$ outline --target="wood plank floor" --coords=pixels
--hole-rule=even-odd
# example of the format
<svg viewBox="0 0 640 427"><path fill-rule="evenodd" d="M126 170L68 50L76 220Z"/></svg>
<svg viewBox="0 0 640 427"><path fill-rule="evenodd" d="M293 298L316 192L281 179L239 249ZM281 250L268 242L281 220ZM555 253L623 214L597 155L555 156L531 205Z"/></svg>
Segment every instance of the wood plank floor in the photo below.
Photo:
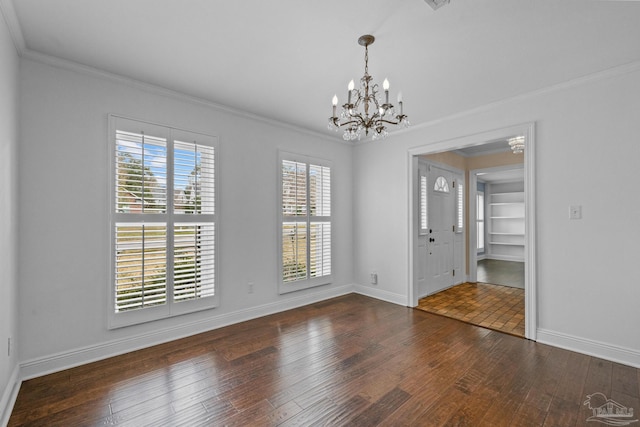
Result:
<svg viewBox="0 0 640 427"><path fill-rule="evenodd" d="M567 351L420 311L353 294L321 302L23 382L8 426L199 426L340 425L365 426L578 426L598 424L585 421L594 413L583 403L588 395L598 392L640 413L639 369Z"/></svg>

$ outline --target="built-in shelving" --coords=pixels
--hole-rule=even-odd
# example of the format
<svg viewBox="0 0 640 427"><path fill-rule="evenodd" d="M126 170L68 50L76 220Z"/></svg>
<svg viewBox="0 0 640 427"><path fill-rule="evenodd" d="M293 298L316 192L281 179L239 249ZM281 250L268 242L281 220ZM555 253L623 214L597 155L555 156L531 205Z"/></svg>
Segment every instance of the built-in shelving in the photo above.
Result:
<svg viewBox="0 0 640 427"><path fill-rule="evenodd" d="M519 261L524 261L525 220L524 201L524 191L510 191L516 189L520 189L519 183L511 183L507 184L495 184L490 187L498 191L489 193L489 200L487 216L489 220L488 229L488 256L492 258Z"/></svg>

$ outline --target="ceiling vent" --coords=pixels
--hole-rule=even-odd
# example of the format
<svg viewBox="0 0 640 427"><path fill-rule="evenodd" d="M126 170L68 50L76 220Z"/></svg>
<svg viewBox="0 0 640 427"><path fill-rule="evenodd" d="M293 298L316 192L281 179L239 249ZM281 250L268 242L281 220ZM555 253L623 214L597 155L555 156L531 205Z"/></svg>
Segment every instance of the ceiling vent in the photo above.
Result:
<svg viewBox="0 0 640 427"><path fill-rule="evenodd" d="M451 1L449 0L425 0L426 3L434 10L436 10L442 6L443 6L449 3Z"/></svg>

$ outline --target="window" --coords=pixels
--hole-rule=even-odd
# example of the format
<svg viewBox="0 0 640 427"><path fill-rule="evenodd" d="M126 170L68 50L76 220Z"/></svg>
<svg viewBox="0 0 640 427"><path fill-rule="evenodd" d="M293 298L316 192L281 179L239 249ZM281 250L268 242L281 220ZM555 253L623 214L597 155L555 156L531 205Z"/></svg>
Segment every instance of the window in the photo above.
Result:
<svg viewBox="0 0 640 427"><path fill-rule="evenodd" d="M214 137L117 117L110 116L111 172L111 269L109 314L109 327L115 328L213 307L217 304L216 279L216 236L217 220L215 200L215 154L217 141Z"/></svg>
<svg viewBox="0 0 640 427"><path fill-rule="evenodd" d="M484 239L485 235L484 226L485 225L484 218L485 203L484 200L484 191L478 191L476 198L476 208L477 216L476 220L477 224L477 252L482 254L485 250L485 246Z"/></svg>
<svg viewBox="0 0 640 427"><path fill-rule="evenodd" d="M434 186L434 191L444 193L449 193L450 191L448 182L445 177L441 176L439 176L436 180Z"/></svg>
<svg viewBox="0 0 640 427"><path fill-rule="evenodd" d="M457 221L456 232L463 232L464 228L464 184L458 179L456 183L457 187Z"/></svg>
<svg viewBox="0 0 640 427"><path fill-rule="evenodd" d="M328 162L288 153L281 152L279 164L280 174L280 197L279 210L280 224L279 243L280 265L280 294L319 285L331 283L332 265L331 255L332 251L331 188L331 166Z"/></svg>
<svg viewBox="0 0 640 427"><path fill-rule="evenodd" d="M427 176L421 171L419 176L420 180L420 196L420 234L423 235L428 233L428 197Z"/></svg>

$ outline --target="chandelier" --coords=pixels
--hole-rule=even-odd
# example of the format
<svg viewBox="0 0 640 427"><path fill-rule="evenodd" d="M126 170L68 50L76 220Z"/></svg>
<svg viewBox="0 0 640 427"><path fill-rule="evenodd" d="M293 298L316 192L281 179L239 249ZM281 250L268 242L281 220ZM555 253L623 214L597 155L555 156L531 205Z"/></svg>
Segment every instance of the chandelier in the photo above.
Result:
<svg viewBox="0 0 640 427"><path fill-rule="evenodd" d="M514 154L518 154L523 153L525 147L524 140L524 136L516 136L518 137L509 138L508 141L509 145L511 148Z"/></svg>
<svg viewBox="0 0 640 427"><path fill-rule="evenodd" d="M336 114L338 99L335 94L332 100L333 114L329 119L328 129L337 131L344 126L343 139L347 141L352 140L360 140L363 129L366 136L372 131L372 139L383 139L388 135L387 125L397 125L402 124L405 128L410 125L407 117L403 112L402 94L398 93L399 114L396 114L395 108L389 101L389 82L386 78L383 83L384 97L384 103L378 97L379 88L378 84L371 84L372 78L368 73L368 46L374 42L375 38L371 35L363 35L358 40L359 44L365 47L365 71L363 76L360 80L360 89L355 89L353 79L348 83L348 100L343 106L339 118Z"/></svg>

